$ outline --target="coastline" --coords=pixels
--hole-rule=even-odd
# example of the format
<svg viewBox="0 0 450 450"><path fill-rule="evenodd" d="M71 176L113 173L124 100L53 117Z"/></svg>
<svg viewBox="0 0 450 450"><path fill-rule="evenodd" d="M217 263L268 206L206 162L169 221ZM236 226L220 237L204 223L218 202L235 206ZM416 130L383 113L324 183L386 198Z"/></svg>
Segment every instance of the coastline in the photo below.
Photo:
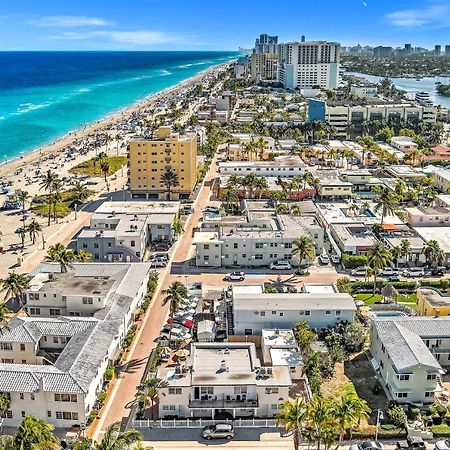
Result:
<svg viewBox="0 0 450 450"><path fill-rule="evenodd" d="M60 152L65 147L72 144L76 140L85 138L93 133L100 132L119 121L129 118L132 114L144 108L149 108L169 94L173 94L201 81L205 76L223 66L229 65L231 61L212 65L206 69L171 86L160 91L150 94L131 104L116 111L109 112L107 115L95 121L86 123L85 125L80 127L61 136L55 140L40 147L31 149L23 154L0 163L0 177L6 177L22 166L28 164L33 163L41 157Z"/></svg>

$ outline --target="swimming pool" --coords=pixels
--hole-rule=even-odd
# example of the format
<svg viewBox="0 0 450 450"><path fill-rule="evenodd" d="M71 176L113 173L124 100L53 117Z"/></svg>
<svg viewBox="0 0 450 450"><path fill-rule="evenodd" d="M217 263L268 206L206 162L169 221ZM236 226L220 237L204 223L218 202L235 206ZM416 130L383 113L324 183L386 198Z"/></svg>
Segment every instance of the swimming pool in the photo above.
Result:
<svg viewBox="0 0 450 450"><path fill-rule="evenodd" d="M377 317L395 317L406 316L406 313L399 311L372 311L374 316Z"/></svg>

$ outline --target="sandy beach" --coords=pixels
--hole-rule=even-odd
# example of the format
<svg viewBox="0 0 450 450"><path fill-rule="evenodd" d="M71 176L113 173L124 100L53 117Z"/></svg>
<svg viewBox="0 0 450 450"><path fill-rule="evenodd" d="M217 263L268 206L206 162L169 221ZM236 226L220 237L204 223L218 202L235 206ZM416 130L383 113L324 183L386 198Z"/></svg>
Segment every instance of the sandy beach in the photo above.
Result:
<svg viewBox="0 0 450 450"><path fill-rule="evenodd" d="M57 173L61 179L74 177L70 169L100 152L106 152L110 155L125 155L127 151L127 142L130 137L142 132L145 122L151 121L153 117L164 113L172 103L180 104L189 90L198 83L206 84L216 77L216 73L231 63L225 63L211 67L180 83L143 99L129 107L66 135L42 148L29 153L19 158L0 165L0 181L7 185L11 193L21 189L27 191L31 197L44 193L39 187L41 175L49 169ZM47 247L57 242L67 243L80 226L87 224L90 214L83 212L73 213L48 225L46 217L38 216L27 211L27 224L32 217L41 224L42 233L33 245L30 238L26 235L25 248L21 247L21 239L16 230L23 224L21 210L15 210L0 210L0 240L4 251L1 255L0 279L5 277L11 270L26 272L30 270L43 258ZM94 193L93 200L102 196L107 197L115 192L124 190L127 180L127 170L120 170L108 177L109 193L102 175L83 180ZM112 137L120 135L120 139L111 141L107 147L103 144L95 149L93 142L106 133ZM193 112L192 107L183 112L180 124ZM0 207L5 199L5 195L0 195ZM63 188L70 188L70 184L65 184ZM193 100L193 105L200 104ZM18 259L24 261L19 265Z"/></svg>

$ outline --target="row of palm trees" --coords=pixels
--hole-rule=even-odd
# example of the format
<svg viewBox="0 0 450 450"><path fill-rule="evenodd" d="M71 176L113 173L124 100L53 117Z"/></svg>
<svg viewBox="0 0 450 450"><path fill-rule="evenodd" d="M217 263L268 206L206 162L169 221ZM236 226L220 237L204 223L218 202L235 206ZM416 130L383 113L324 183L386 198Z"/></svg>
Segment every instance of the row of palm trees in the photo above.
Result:
<svg viewBox="0 0 450 450"><path fill-rule="evenodd" d="M50 424L33 416L29 415L24 418L17 428L15 435L0 435L0 448L3 450L58 450L62 448L60 440L53 434L54 427ZM101 441L94 441L90 439L79 440L72 446L73 450L120 450L143 449L142 443L143 439L142 435L137 430L120 431L120 423L116 422L107 428Z"/></svg>
<svg viewBox="0 0 450 450"><path fill-rule="evenodd" d="M353 386L349 385L335 396L314 395L311 401L307 402L300 396L282 403L282 408L277 417L278 423L283 425L286 431L293 435L294 449L299 450L301 442L305 441L310 445L315 443L318 450L323 446L328 450L337 440L340 444L348 431L351 437L353 430L358 427L363 420L367 420L371 411L366 402L358 396Z"/></svg>

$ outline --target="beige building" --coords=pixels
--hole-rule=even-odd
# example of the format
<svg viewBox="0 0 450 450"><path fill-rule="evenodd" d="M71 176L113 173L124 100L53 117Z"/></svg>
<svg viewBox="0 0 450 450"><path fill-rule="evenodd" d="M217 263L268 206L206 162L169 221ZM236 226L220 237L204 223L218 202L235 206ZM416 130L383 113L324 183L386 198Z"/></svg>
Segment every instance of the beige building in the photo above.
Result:
<svg viewBox="0 0 450 450"><path fill-rule="evenodd" d="M159 128L156 139L133 139L129 141L129 180L132 196L138 198L152 198L167 199L168 189L162 182L163 174L171 168L178 176L179 185L171 188L171 199L188 198L194 189L197 181L197 141L195 133L182 134L172 132L171 126L164 126Z"/></svg>
<svg viewBox="0 0 450 450"><path fill-rule="evenodd" d="M275 53L266 53L256 54L257 53L251 55L251 77L252 81L273 81L277 79L278 63L278 55Z"/></svg>

